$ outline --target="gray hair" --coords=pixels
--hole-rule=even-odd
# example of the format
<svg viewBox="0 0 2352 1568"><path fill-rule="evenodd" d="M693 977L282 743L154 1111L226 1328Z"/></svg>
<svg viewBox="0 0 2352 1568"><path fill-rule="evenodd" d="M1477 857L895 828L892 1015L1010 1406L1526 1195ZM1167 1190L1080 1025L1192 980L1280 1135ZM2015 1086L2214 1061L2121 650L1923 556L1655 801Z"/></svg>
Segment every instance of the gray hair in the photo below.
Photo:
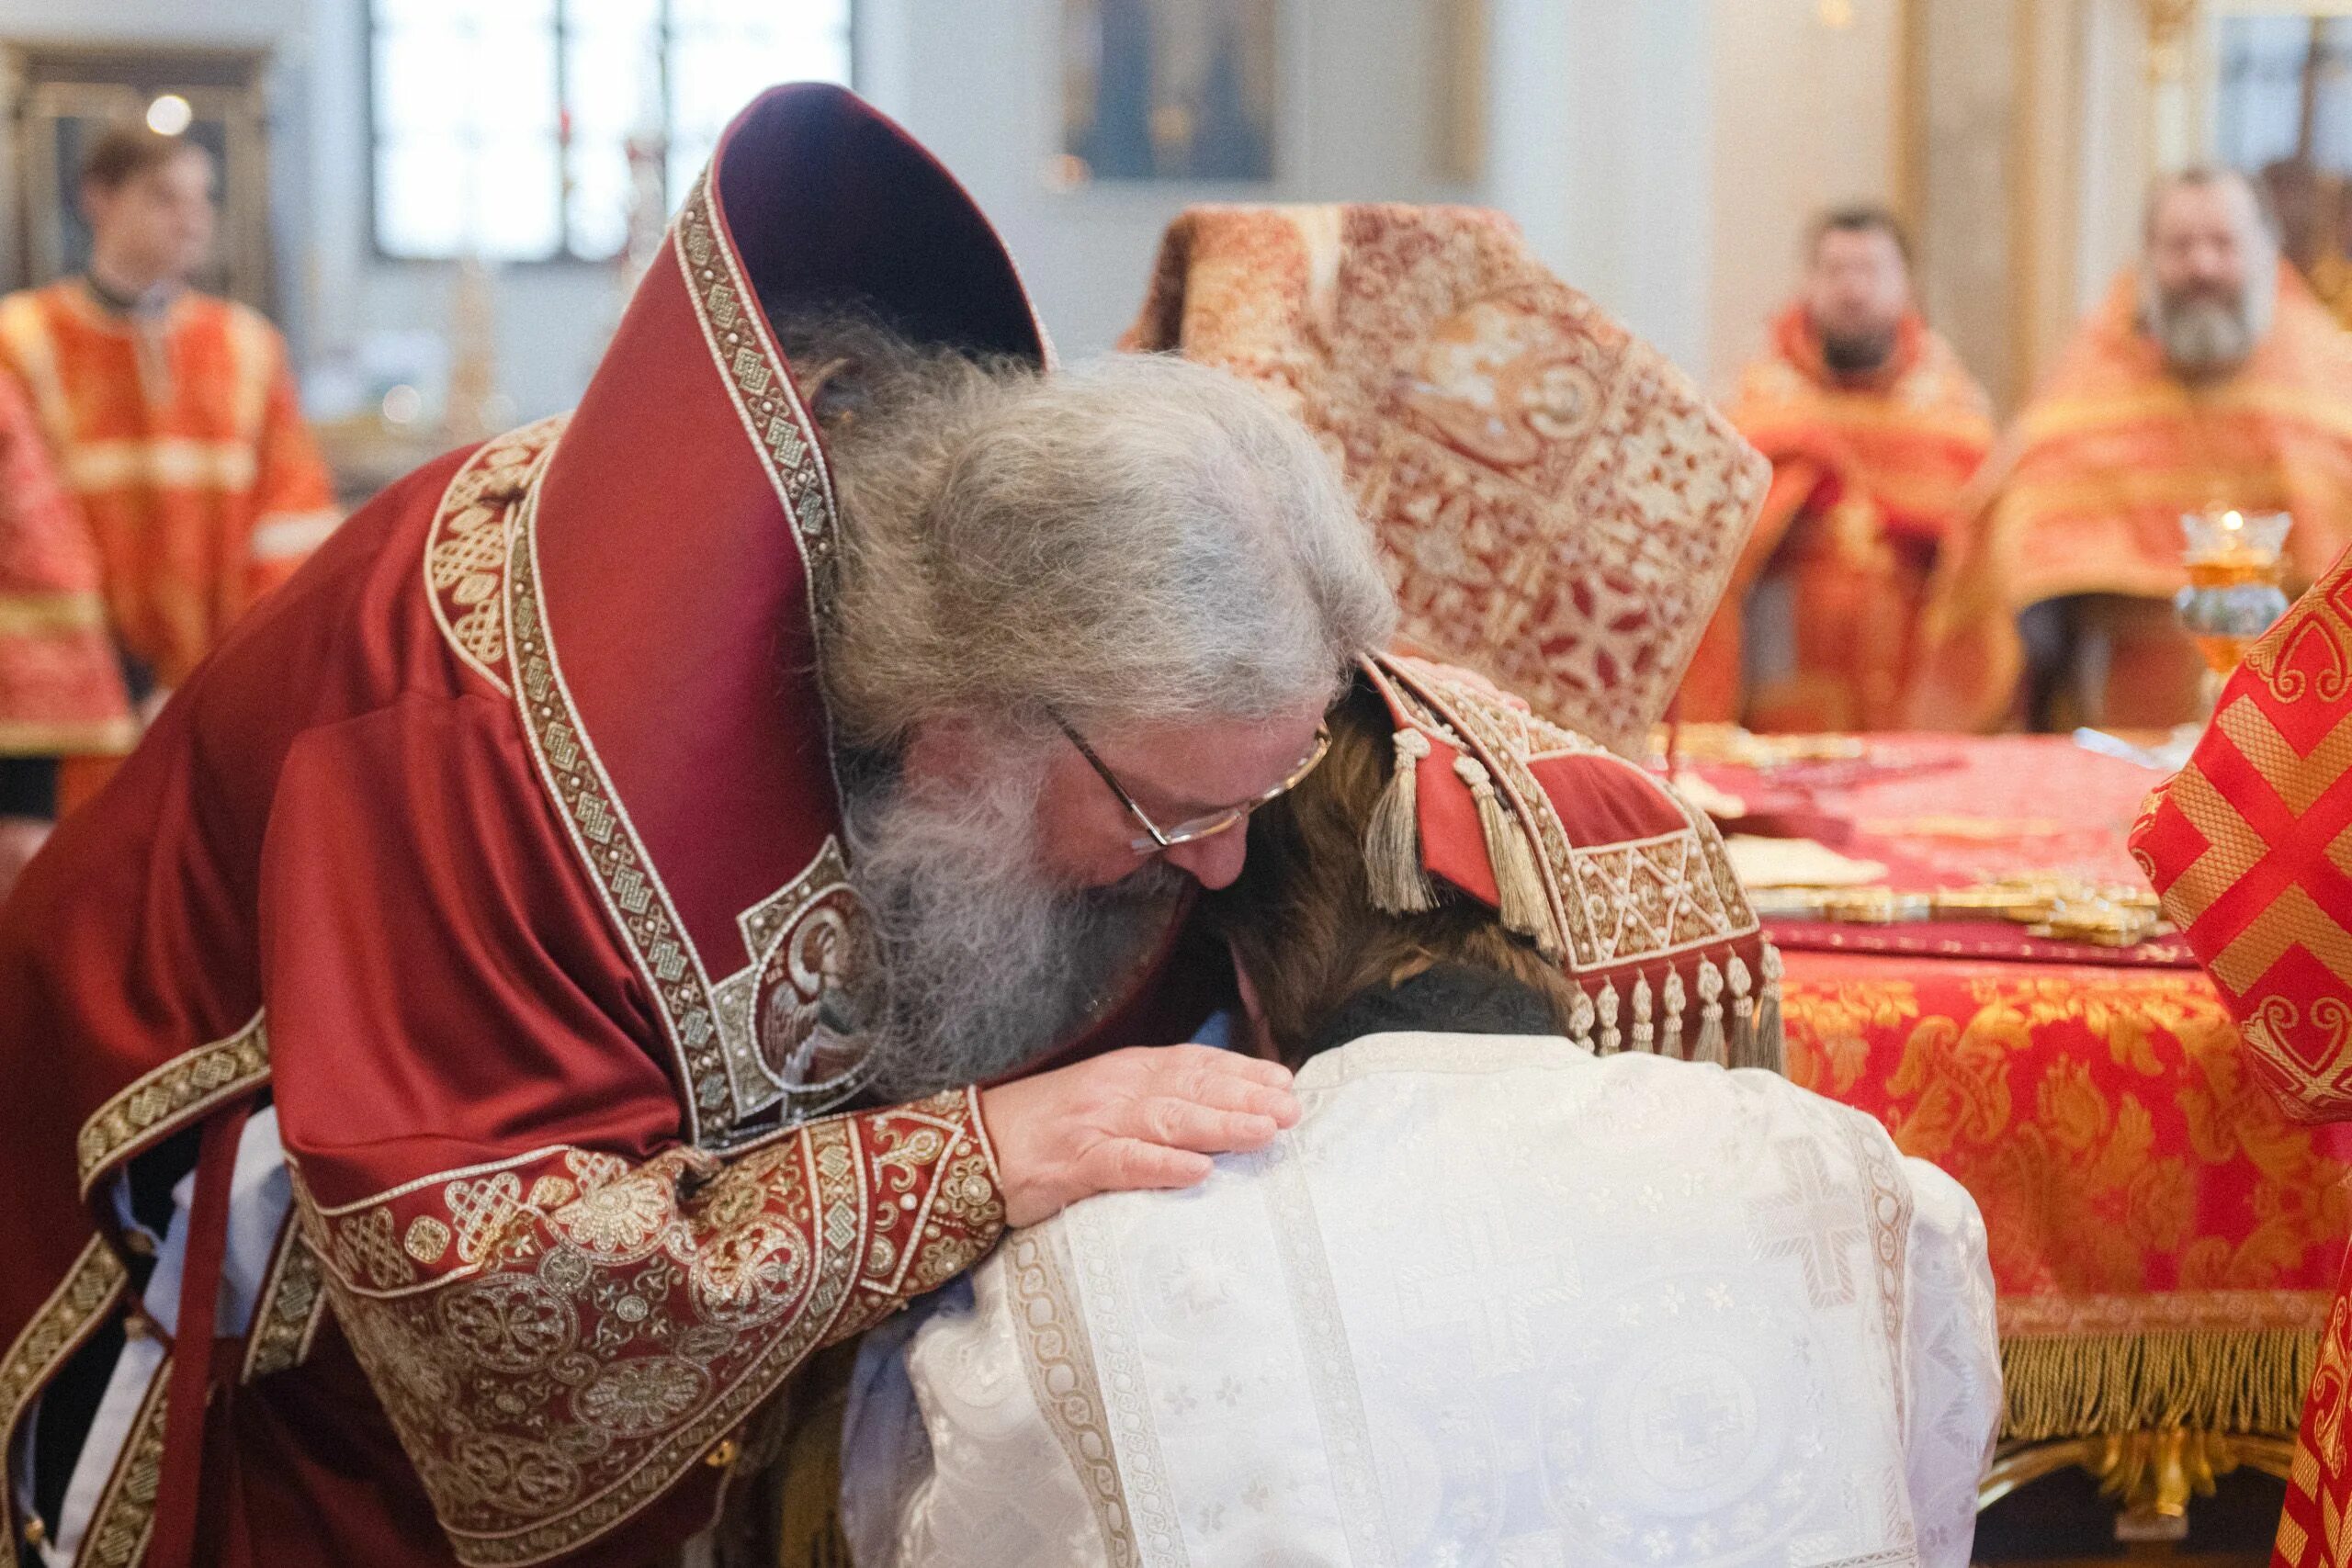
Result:
<svg viewBox="0 0 2352 1568"><path fill-rule="evenodd" d="M836 362L852 366L845 391L818 392L843 522L840 607L824 660L829 705L843 741L886 753L927 718L976 712L1023 728L1053 713L1089 731L1161 722L1263 718L1337 697L1351 660L1386 641L1396 612L1370 536L1328 457L1305 428L1236 378L1165 356L1120 355L1042 376L1024 367L911 350L866 328L847 333L848 351L829 359L817 343L795 350L821 383ZM819 340L846 341L838 326L816 330Z"/></svg>

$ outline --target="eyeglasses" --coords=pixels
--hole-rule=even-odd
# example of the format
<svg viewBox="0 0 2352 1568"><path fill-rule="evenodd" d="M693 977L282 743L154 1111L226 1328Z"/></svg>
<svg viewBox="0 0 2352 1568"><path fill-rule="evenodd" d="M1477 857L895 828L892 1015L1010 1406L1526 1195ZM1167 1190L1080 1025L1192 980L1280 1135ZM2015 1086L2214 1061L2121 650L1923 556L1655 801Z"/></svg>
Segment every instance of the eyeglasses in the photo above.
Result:
<svg viewBox="0 0 2352 1568"><path fill-rule="evenodd" d="M1138 854L1150 854L1221 834L1246 821L1256 811L1293 790L1324 760L1331 742L1328 725L1318 724L1313 746L1306 756L1278 784L1247 802L1196 818L1165 829L1157 825L1107 765L1069 722L1057 714L1051 716L1058 728L1145 830L1145 835L1130 840L1130 848Z"/></svg>

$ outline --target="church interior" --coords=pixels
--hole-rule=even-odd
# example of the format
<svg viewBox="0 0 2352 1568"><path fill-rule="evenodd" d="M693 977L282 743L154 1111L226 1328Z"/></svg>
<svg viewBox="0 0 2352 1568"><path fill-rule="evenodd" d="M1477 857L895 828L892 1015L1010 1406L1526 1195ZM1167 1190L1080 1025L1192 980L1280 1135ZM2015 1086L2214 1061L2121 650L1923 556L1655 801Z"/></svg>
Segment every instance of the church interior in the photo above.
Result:
<svg viewBox="0 0 2352 1568"><path fill-rule="evenodd" d="M2352 1563L2352 5L2344 0L0 0L0 1079L11 1125L56 1122L0 1165L0 1563ZM1055 749L1029 796L1080 790L1149 864L1082 928L1098 947L1172 900L1164 962L1200 962L1218 1007L1198 1035L1294 1067L1307 1121L1023 1221L1019 1074L952 1070L901 1094L855 1043L915 1006L843 978L947 898L856 871L875 780L922 779L915 700L840 674L896 383L858 379L866 329L1092 398L1159 399L1370 525L1389 626L1316 716L1272 741L1186 740L1198 782L1174 786L1068 681L1022 708ZM1498 1047L1419 1123L1371 1083L1411 1010L1284 1032L1249 921L1344 861L1385 919L1476 910L1533 1024L1458 1025L1777 1079L1728 1239L1637 1134L1689 1087L1508 1145L1491 1170L1426 1154L1525 1084L1568 1120L1586 1094ZM732 1174L854 1127L910 1186L707 1280ZM1631 1227L1688 1224L1691 1258L1721 1243L1717 1342L1677 1288L1595 1278ZM253 1481L293 1438L267 1375L366 1402L366 1436L326 1441L314 1482ZM1393 999L1461 1007L1436 936L1376 966ZM254 1292L235 1295L255 1127L276 1128ZM437 1019L455 1032L391 1067L303 1066L339 1030L372 1065ZM621 1070L500 1041L674 1041ZM789 865L740 816L828 802ZM826 1333L744 1304L804 1266ZM1304 612L1222 603L1235 637L1289 645ZM352 1534L270 1546L266 1518L348 1508ZM943 1309L863 1318L839 1296L943 1287ZM1158 389L1089 369L1108 356L1213 367ZM1124 970L1040 1040L1114 1028ZM888 1469L885 1418L928 1435L929 1477ZM1426 1183L1359 1147L1374 1125L1431 1162ZM744 715L772 696L817 705L786 739ZM1278 412L1280 436L1214 400L1238 380ZM936 446L992 417L940 393ZM1316 850L1314 801L1370 825ZM986 1219L969 1249L944 1205L967 1187ZM215 1328L178 1285L224 1270Z"/></svg>

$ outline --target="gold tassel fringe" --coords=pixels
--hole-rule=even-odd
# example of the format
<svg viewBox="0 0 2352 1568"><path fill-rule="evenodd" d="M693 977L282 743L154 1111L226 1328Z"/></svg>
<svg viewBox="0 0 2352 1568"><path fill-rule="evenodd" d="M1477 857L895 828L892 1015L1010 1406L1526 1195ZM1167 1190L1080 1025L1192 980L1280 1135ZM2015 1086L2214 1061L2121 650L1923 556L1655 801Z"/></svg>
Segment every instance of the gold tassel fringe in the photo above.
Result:
<svg viewBox="0 0 2352 1568"><path fill-rule="evenodd" d="M1646 976L1637 975L1632 992L1633 1026L1631 1038L1632 1049L1644 1053L1656 1053L1657 1040L1654 1021L1654 991Z"/></svg>
<svg viewBox="0 0 2352 1568"><path fill-rule="evenodd" d="M2001 1347L2006 1406L2002 1439L2041 1440L2169 1427L2285 1436L2295 1432L2318 1352L2316 1331L2269 1330L2177 1331L2074 1337L2004 1338Z"/></svg>
<svg viewBox="0 0 2352 1568"><path fill-rule="evenodd" d="M1726 973L1732 998L1727 1065L1743 1066L1753 1054L1753 977L1744 960L1735 953L1727 961Z"/></svg>
<svg viewBox="0 0 2352 1568"><path fill-rule="evenodd" d="M1498 912L1505 928L1534 939L1538 948L1546 957L1558 958L1562 951L1551 919L1548 901L1530 839L1510 818L1484 764L1465 753L1456 758L1455 771L1472 791L1498 893Z"/></svg>
<svg viewBox="0 0 2352 1568"><path fill-rule="evenodd" d="M1687 1043L1683 1033L1685 1008L1687 998L1685 986L1679 969L1669 968L1663 986L1664 1016L1660 1034L1660 1054L1679 1057L1687 1055Z"/></svg>
<svg viewBox="0 0 2352 1568"><path fill-rule="evenodd" d="M1759 963L1762 976L1751 1060L1741 1065L1761 1067L1778 1073L1784 1071L1785 1045L1781 1002L1782 959L1776 948L1768 941L1763 946Z"/></svg>
<svg viewBox="0 0 2352 1568"><path fill-rule="evenodd" d="M1622 1037L1619 1028L1621 999L1612 982L1604 982L1598 1007L1600 1028L1598 1054L1604 1055L1616 1054L1622 1047Z"/></svg>
<svg viewBox="0 0 2352 1568"><path fill-rule="evenodd" d="M1590 996L1579 987L1570 1006L1569 1036L1573 1043L1589 1049L1594 1044L1593 1032L1596 1010Z"/></svg>
<svg viewBox="0 0 2352 1568"><path fill-rule="evenodd" d="M1395 762L1390 781L1377 800L1366 828L1363 846L1372 903L1378 908L1392 914L1423 913L1436 907L1438 893L1424 866L1418 821L1418 763L1430 753L1430 742L1418 728L1407 728L1394 733Z"/></svg>
<svg viewBox="0 0 2352 1568"><path fill-rule="evenodd" d="M1690 1058L1695 1061L1728 1066L1722 997L1724 977L1712 960L1702 960L1699 969L1698 988L1702 1008L1700 1034Z"/></svg>

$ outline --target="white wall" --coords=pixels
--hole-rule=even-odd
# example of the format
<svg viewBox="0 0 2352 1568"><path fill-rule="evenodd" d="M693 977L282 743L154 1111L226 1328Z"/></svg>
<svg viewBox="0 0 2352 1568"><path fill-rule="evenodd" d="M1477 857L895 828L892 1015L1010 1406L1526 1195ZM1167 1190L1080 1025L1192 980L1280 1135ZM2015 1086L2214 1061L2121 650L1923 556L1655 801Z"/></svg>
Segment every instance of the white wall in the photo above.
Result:
<svg viewBox="0 0 2352 1568"><path fill-rule="evenodd" d="M1495 19L1487 199L1515 216L1546 263L1692 371L1705 372L1711 235L1708 117L1713 54L1708 6L1682 0L1490 0Z"/></svg>
<svg viewBox="0 0 2352 1568"><path fill-rule="evenodd" d="M1442 56L1436 29L1448 0L1288 0L1276 180L1268 186L1109 185L1057 193L1043 176L1056 141L1058 0L859 0L861 86L962 176L1002 230L1059 344L1074 355L1106 349L1133 315L1160 228L1187 202L1203 199L1476 201L1510 210L1548 263L1694 370L1704 373L1710 355L1710 6L1678 0L1491 0L1487 173L1476 185L1452 184L1437 175ZM371 333L447 327L451 269L378 259L368 238L362 0L0 0L0 37L119 38L187 43L274 41L275 176L282 310L299 354L322 368L344 363ZM615 274L605 268L559 265L506 268L495 295L500 381L525 417L563 407L574 398L621 303Z"/></svg>
<svg viewBox="0 0 2352 1568"><path fill-rule="evenodd" d="M1067 355L1107 350L1136 310L1160 230L1187 202L1202 200L1476 199L1476 193L1436 177L1436 6L1400 0L1294 0L1285 9L1281 68L1284 90L1275 147L1277 179L1270 186L1104 183L1066 193L1048 188L1046 162L1057 148L1059 0L863 0L859 45L861 86L883 108L900 119L963 180L1002 232L1058 345Z"/></svg>
<svg viewBox="0 0 2352 1568"><path fill-rule="evenodd" d="M1713 0L1712 222L1717 239L1709 295L1708 370L1718 389L1762 345L1766 321L1790 299L1799 279L1803 237L1812 217L1828 206L1859 201L1891 203L1897 180L1900 8L1890 0L1860 0L1844 28L1824 26L1817 0Z"/></svg>

